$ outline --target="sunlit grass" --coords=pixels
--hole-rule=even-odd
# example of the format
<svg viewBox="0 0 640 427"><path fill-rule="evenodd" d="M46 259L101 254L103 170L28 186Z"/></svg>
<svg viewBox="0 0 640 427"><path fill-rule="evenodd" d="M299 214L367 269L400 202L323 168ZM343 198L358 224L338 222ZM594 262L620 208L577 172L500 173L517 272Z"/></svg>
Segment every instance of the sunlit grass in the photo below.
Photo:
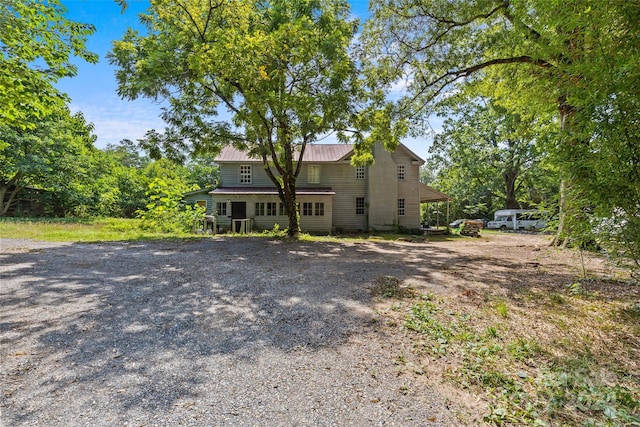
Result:
<svg viewBox="0 0 640 427"><path fill-rule="evenodd" d="M0 222L0 238L20 238L49 241L64 242L126 241L148 239L175 238L194 237L194 234L166 234L149 232L141 229L139 219L110 218L88 219L67 218L59 219L27 219L3 218Z"/></svg>
<svg viewBox="0 0 640 427"><path fill-rule="evenodd" d="M178 238L185 238L202 237L191 233L160 233L147 231L142 228L140 219L111 218L0 218L0 238L22 238L47 241L70 242L125 241L147 239ZM460 239L461 237L455 234L443 235L433 235L423 236L384 232L386 233L359 233L332 235L321 235L302 233L298 236L297 241L308 242L350 242L354 243L365 242L386 241L440 242ZM266 230L261 232L254 232L247 234L225 233L226 237L242 238L253 237L288 239L285 230Z"/></svg>

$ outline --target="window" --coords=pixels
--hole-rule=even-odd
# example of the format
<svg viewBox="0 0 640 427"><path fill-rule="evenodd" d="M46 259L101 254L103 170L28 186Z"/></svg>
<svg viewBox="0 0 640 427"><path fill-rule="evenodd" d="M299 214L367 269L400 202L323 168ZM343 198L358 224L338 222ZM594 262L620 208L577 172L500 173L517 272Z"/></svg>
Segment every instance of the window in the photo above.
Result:
<svg viewBox="0 0 640 427"><path fill-rule="evenodd" d="M397 179L400 180L404 180L405 178L405 166L403 165L398 165L397 168Z"/></svg>
<svg viewBox="0 0 640 427"><path fill-rule="evenodd" d="M207 205L207 201L205 200L197 200L196 203L197 206L202 207L206 209Z"/></svg>
<svg viewBox="0 0 640 427"><path fill-rule="evenodd" d="M250 184L252 181L252 172L251 165L240 165L240 183L243 184Z"/></svg>
<svg viewBox="0 0 640 427"><path fill-rule="evenodd" d="M398 216L404 216L405 214L405 199L398 199Z"/></svg>
<svg viewBox="0 0 640 427"><path fill-rule="evenodd" d="M313 203L308 202L304 202L306 203L303 203L303 216L312 216L313 214Z"/></svg>
<svg viewBox="0 0 640 427"><path fill-rule="evenodd" d="M283 203L279 203L279 215L281 216L285 216L286 214L285 204Z"/></svg>
<svg viewBox="0 0 640 427"><path fill-rule="evenodd" d="M365 167L363 166L357 166L355 170L355 175L356 179L365 179Z"/></svg>
<svg viewBox="0 0 640 427"><path fill-rule="evenodd" d="M359 197L357 198L356 199L356 215L364 215L365 211L365 201L364 197Z"/></svg>
<svg viewBox="0 0 640 427"><path fill-rule="evenodd" d="M324 216L324 203L318 202L316 203L315 204L315 216Z"/></svg>
<svg viewBox="0 0 640 427"><path fill-rule="evenodd" d="M264 216L265 214L265 203L263 202L256 202L255 205L255 216Z"/></svg>
<svg viewBox="0 0 640 427"><path fill-rule="evenodd" d="M320 166L318 165L309 165L308 168L308 183L311 183L316 184L320 183Z"/></svg>
<svg viewBox="0 0 640 427"><path fill-rule="evenodd" d="M266 211L266 215L269 216L276 216L277 214L277 203L275 202L267 202Z"/></svg>
<svg viewBox="0 0 640 427"><path fill-rule="evenodd" d="M226 216L227 214L227 203L225 202L217 202L216 205L216 211L218 215L222 216Z"/></svg>

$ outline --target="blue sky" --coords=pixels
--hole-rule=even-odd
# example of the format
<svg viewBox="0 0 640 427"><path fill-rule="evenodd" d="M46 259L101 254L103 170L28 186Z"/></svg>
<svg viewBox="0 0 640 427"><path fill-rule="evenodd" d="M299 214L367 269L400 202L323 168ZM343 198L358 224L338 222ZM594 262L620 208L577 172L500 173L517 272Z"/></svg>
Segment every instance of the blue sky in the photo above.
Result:
<svg viewBox="0 0 640 427"><path fill-rule="evenodd" d="M99 64L89 64L79 61L75 61L78 67L78 73L76 77L63 79L57 86L61 90L69 95L71 99L70 107L73 112L82 111L86 119L95 125L95 133L98 138L96 145L103 149L107 143L116 143L125 138L134 141L144 136L147 130L154 129L162 132L165 123L159 118L162 106L148 99L139 99L134 101L122 100L117 94L117 85L113 68L105 58L111 47L112 41L120 39L128 27L141 29L138 19L138 14L146 10L149 5L148 1L128 0L128 6L124 13L114 0L62 0L63 5L67 8L69 18L76 21L93 24L97 30L88 42L88 49L100 56ZM426 137L417 139L407 139L403 141L410 149L423 158L427 158L427 152L431 139ZM363 21L367 15L368 0L351 0L352 12Z"/></svg>

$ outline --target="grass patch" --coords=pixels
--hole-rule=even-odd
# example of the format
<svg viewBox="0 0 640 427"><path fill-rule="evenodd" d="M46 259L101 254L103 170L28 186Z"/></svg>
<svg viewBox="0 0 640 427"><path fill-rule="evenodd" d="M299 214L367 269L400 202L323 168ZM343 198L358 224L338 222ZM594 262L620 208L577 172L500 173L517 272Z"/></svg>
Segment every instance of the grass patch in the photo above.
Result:
<svg viewBox="0 0 640 427"><path fill-rule="evenodd" d="M579 295L564 296L558 305L557 294L548 296L553 303L519 309L513 301L500 299L490 312L479 307L469 310L456 305L453 300L444 298L437 300L431 295L418 298L406 313L404 327L415 333L413 346L418 356L430 358L432 364L442 359L444 375L448 380L478 396L483 396L487 409L483 421L493 425L640 426L640 377L637 372L638 348L630 349L622 343L615 349L612 336L634 333L638 315L637 306L627 305L617 311L616 320L603 326L604 314L609 308L586 303ZM538 335L530 328L527 318L550 325L561 318L567 329L550 333L546 325ZM609 354L602 354L601 342L607 342ZM566 306L571 306L572 310L567 315ZM603 339L602 333L612 334ZM573 318L576 313L583 318ZM583 336L579 340L573 334Z"/></svg>
<svg viewBox="0 0 640 427"><path fill-rule="evenodd" d="M142 228L142 221L138 219L112 218L19 218L5 217L0 219L0 238L22 238L47 241L70 242L127 241L150 239L177 238L189 238L202 237L191 233L161 233L148 231ZM317 235L301 233L296 240L306 242L356 242L379 241L396 241L407 238L407 234L387 233L382 233L374 235L359 233L335 235ZM241 238L254 237L266 238L287 239L286 230L274 227L274 229L244 234L228 233L224 236ZM451 236L429 236L428 241L446 241L456 238Z"/></svg>
<svg viewBox="0 0 640 427"><path fill-rule="evenodd" d="M112 241L127 241L149 239L176 238L194 237L196 235L185 233L176 233L168 234L145 231L140 228L141 221L139 219L107 218L82 219L72 218L51 219L1 218L0 223L0 238L22 238L38 240L62 242L89 242Z"/></svg>

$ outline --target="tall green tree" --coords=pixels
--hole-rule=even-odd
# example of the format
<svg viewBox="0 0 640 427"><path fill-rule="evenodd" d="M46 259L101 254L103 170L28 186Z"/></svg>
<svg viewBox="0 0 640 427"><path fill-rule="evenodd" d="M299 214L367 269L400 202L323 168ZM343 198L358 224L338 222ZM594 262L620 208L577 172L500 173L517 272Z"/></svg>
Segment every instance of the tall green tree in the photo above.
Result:
<svg viewBox="0 0 640 427"><path fill-rule="evenodd" d="M148 32L144 36L129 30L122 40L114 43L110 59L117 68L120 95L131 100L138 97L168 98L170 106L163 115L169 126L163 134L155 136L155 145L171 150L177 146L191 144L196 151L213 151L223 144L232 143L262 160L265 171L276 187L289 219L289 235L297 235L299 226L295 189L306 145L335 130L341 140L354 135L359 149L369 145L375 140L385 139L388 147L397 142L396 134L381 126L385 131L348 133L349 129L369 129L374 125L390 123L384 110L372 114L361 106L364 100L357 64L352 57L351 44L358 28L358 22L351 19L348 3L344 0L277 0L273 1L241 0L202 2L191 0L154 0L148 13L141 18ZM220 107L232 115L229 122L214 121Z"/></svg>
<svg viewBox="0 0 640 427"><path fill-rule="evenodd" d="M442 133L436 136L430 150L429 166L438 172L437 181L444 191L453 196L464 206L483 203L494 209L527 207L531 204L554 201L558 186L547 187L547 181L555 177L552 171L543 169L546 132L552 122L538 117L523 117L485 99L476 99L467 104L456 106L448 111L452 114L445 120Z"/></svg>
<svg viewBox="0 0 640 427"><path fill-rule="evenodd" d="M523 108L555 106L562 132L555 151L563 177L564 189L561 193L561 223L559 237L566 231L563 226L569 204L565 196L571 195L575 212L584 211L580 206L587 198L584 187L590 187L591 175L583 159L591 157L593 137L599 133L589 126L607 127L606 121L593 121L598 112L607 111L619 98L632 99L628 95L636 90L639 73L637 65L638 52L640 3L617 0L605 2L595 0L459 0L376 0L371 3L372 17L364 32L370 63L386 84L405 77L411 81L404 106L412 115L423 112L455 90L468 88L479 80L498 77L504 79L517 75L517 81L509 87L502 85L505 97L510 98L511 108ZM624 114L628 117L615 124L625 127L639 115L637 105L628 104ZM601 187L597 200L604 198L609 191ZM606 167L597 161L596 170Z"/></svg>
<svg viewBox="0 0 640 427"><path fill-rule="evenodd" d="M84 47L87 39L95 30L94 26L69 20L65 15L67 11L58 0L43 1L35 0L0 0L0 124L17 127L35 127L36 123L33 118L40 119L52 113L54 109L62 107L66 97L53 86L60 78L74 76L77 70L70 60L73 55L95 64L99 58Z"/></svg>
<svg viewBox="0 0 640 427"><path fill-rule="evenodd" d="M24 187L31 186L50 191L55 214L62 215L71 211L74 206L88 205L91 194L89 183L92 178L90 172L95 151L94 142L93 125L87 122L81 113L71 114L67 107L62 107L47 115L40 118L37 126L7 125L0 125L0 190L0 215L5 215L12 204L17 201L17 196Z"/></svg>

